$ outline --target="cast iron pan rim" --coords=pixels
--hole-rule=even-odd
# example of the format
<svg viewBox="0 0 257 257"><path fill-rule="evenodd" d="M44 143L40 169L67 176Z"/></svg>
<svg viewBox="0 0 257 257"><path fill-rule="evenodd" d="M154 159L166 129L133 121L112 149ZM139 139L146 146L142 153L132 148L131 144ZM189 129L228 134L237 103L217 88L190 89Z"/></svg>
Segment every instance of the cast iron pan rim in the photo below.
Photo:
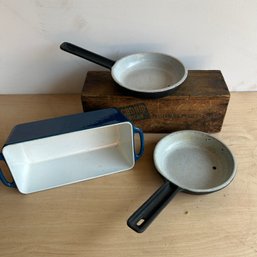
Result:
<svg viewBox="0 0 257 257"><path fill-rule="evenodd" d="M235 159L231 151L227 145L226 145L220 140L214 137L207 133L201 131L191 130L183 130L181 131L177 131L167 135L160 140L155 147L154 152L154 162L155 166L159 173L160 174L168 181L173 184L178 186L181 190L183 192L193 194L206 194L215 192L220 190L228 186L233 180L236 174L237 166L236 160ZM217 186L205 189L199 189L189 188L182 185L176 181L167 179L163 173L162 169L159 168L158 161L155 156L155 152L163 140L167 140L167 138L177 134L181 134L183 133L192 133L205 135L208 137L212 138L217 141L223 145L223 149L224 147L230 155L234 164L233 170L231 173L230 177L227 179L221 184Z"/></svg>
<svg viewBox="0 0 257 257"><path fill-rule="evenodd" d="M190 194L195 194L199 195L204 194L208 194L216 192L221 190L228 186L232 182L235 177L235 170L237 169L234 169L231 176L230 176L228 180L227 180L222 184L218 186L206 189L200 189L182 188L181 186L181 192L187 193ZM179 184L174 181L172 183L180 187Z"/></svg>

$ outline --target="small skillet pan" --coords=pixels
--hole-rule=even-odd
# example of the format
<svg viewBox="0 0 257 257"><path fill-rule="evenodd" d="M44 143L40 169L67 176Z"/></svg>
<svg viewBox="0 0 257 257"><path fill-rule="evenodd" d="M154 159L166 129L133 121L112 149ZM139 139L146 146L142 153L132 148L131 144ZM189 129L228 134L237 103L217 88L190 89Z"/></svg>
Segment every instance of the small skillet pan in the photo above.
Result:
<svg viewBox="0 0 257 257"><path fill-rule="evenodd" d="M159 173L165 178L165 182L140 208L131 215L127 222L128 226L137 232L141 233L147 228L154 219L176 194L181 191L193 194L208 194L220 190L229 185L235 176L236 170L235 160L230 150L222 142L206 133L196 131L184 130L170 134L162 139L156 146L154 152L154 163Z"/></svg>
<svg viewBox="0 0 257 257"><path fill-rule="evenodd" d="M182 63L176 58L160 53L142 53L132 54L115 61L109 59L70 43L65 42L60 45L61 49L74 55L81 57L111 70L112 77L116 83L132 95L144 98L157 98L166 96L170 94L186 79L188 72Z"/></svg>

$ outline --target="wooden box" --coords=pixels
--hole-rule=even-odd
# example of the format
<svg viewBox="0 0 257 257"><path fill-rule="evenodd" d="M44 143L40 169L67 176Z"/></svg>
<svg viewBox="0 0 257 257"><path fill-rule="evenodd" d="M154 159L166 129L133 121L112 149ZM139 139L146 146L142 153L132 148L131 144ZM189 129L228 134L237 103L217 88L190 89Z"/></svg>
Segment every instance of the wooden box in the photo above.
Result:
<svg viewBox="0 0 257 257"><path fill-rule="evenodd" d="M187 129L198 130L210 133L218 132L221 130L230 97L229 91L220 70L190 70L186 81L175 91L170 95L162 98L154 99L146 99L134 97L125 92L118 86L114 82L109 71L92 71L88 72L86 78L81 97L84 111L87 111L111 107L116 107L125 115L137 126L143 129L144 132L161 133L169 133L175 131Z"/></svg>

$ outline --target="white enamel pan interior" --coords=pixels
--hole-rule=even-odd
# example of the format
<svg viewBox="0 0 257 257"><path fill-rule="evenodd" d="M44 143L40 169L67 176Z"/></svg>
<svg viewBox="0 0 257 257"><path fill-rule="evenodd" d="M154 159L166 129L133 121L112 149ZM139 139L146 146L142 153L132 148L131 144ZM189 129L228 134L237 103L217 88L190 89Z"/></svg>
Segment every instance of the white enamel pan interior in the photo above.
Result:
<svg viewBox="0 0 257 257"><path fill-rule="evenodd" d="M183 190L195 193L209 193L220 190L229 184L235 176L235 161L231 152L225 144L208 134L197 131L182 131L170 134L158 143L154 152L154 162L157 169L161 175L174 184L178 186Z"/></svg>
<svg viewBox="0 0 257 257"><path fill-rule="evenodd" d="M185 68L181 62L175 58L164 54L158 53L139 53L124 57L118 60L113 66L111 71L113 79L119 84L128 89L140 92L148 93L157 93L165 91L176 88L179 85L185 80L187 76L187 72Z"/></svg>
<svg viewBox="0 0 257 257"><path fill-rule="evenodd" d="M188 73L186 68L178 59L171 56L160 53L139 53L126 56L116 61L111 60L107 58L77 46L70 43L65 42L61 44L60 48L65 51L83 58L107 68L111 70L112 77L116 83L133 93L140 96L153 97L161 97L167 95L184 82Z"/></svg>
<svg viewBox="0 0 257 257"><path fill-rule="evenodd" d="M156 146L154 152L154 162L156 168L166 181L132 216L128 220L128 225L137 232L143 232L160 212L178 192L183 191L194 194L205 194L214 192L222 189L231 183L236 173L236 164L233 155L227 146L219 140L206 133L196 131L186 130L172 133L163 138Z"/></svg>
<svg viewBox="0 0 257 257"><path fill-rule="evenodd" d="M3 148L3 154L12 175L20 192L25 194L69 184L131 169L135 165L133 139L133 129L131 123L125 122L112 125L63 134L55 136L8 145Z"/></svg>

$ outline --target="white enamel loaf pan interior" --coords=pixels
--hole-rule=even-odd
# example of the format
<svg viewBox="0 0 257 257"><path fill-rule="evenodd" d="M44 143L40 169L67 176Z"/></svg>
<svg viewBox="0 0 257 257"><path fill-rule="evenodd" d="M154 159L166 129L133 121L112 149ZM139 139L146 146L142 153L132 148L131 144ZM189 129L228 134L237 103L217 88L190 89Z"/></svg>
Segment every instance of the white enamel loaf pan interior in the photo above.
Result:
<svg viewBox="0 0 257 257"><path fill-rule="evenodd" d="M133 167L138 156L135 152L134 147L134 135L135 131L133 125L128 121L123 121L112 124L60 134L56 135L7 145L3 148L2 153L19 191L25 194L52 188L81 181L95 178L127 170Z"/></svg>

